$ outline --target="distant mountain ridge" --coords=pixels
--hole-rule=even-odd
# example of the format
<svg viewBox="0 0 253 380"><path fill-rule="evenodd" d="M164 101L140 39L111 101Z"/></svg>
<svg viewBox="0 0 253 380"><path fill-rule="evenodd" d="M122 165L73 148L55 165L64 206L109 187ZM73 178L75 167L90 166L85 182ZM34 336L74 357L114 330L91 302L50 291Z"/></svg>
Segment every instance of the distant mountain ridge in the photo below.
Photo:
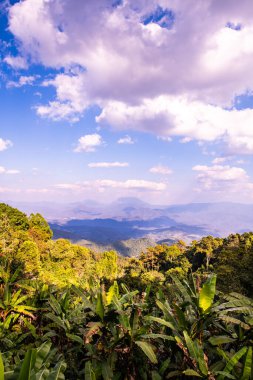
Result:
<svg viewBox="0 0 253 380"><path fill-rule="evenodd" d="M136 246L145 247L157 243L182 239L188 242L194 239L198 239L209 234L216 236L224 236L236 232L240 233L253 230L253 205L227 202L215 203L196 203L176 205L151 205L136 198L121 198L109 204L103 204L93 201L88 201L65 204L60 204L48 202L33 203L9 202L10 205L17 207L26 213L39 212L49 221L54 233L55 238L64 237L76 242L102 250L106 247L117 250L124 255L131 255L136 253Z"/></svg>

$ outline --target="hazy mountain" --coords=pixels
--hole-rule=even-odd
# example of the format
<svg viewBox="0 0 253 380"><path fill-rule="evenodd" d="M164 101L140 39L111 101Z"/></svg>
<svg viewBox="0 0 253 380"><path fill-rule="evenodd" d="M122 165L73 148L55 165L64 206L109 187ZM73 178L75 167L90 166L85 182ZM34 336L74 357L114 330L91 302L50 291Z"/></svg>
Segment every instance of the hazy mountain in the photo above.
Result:
<svg viewBox="0 0 253 380"><path fill-rule="evenodd" d="M137 248L145 249L146 244L152 245L158 242L169 242L182 239L188 242L206 235L225 236L234 232L243 232L253 230L253 205L234 203L197 203L181 205L160 206L151 205L136 198L121 198L109 204L103 204L89 200L66 204L49 202L31 203L17 203L11 202L9 203L27 213L38 212L47 218L54 232L55 238L61 237L68 238L75 242L80 242L84 245L95 247L99 250L104 249L116 249L123 254L128 255L136 254Z"/></svg>

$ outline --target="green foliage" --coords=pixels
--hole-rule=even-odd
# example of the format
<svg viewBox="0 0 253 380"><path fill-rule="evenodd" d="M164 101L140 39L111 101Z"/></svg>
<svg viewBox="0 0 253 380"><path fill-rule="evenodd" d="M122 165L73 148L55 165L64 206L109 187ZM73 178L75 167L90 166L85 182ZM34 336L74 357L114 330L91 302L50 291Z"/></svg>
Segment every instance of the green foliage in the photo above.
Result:
<svg viewBox="0 0 253 380"><path fill-rule="evenodd" d="M206 313L210 308L212 306L215 294L216 284L216 275L213 275L205 282L199 294L199 307L202 309L203 313Z"/></svg>
<svg viewBox="0 0 253 380"><path fill-rule="evenodd" d="M39 348L35 349L29 349L26 353L24 359L17 365L12 370L4 371L4 365L0 366L0 378L11 380L23 380L27 379L32 380L38 380L36 379L44 380L48 379L55 380L61 380L65 379L64 374L66 367L65 363L63 361L59 361L56 365L53 365L52 360L54 356L54 353L50 351L52 344L49 342L44 342Z"/></svg>
<svg viewBox="0 0 253 380"><path fill-rule="evenodd" d="M45 241L47 241L52 238L53 234L52 231L49 226L45 219L38 213L36 214L31 214L28 220L29 222L29 232L31 236L35 239Z"/></svg>
<svg viewBox="0 0 253 380"><path fill-rule="evenodd" d="M102 253L98 260L96 264L96 272L98 276L100 279L102 278L110 280L114 280L117 276L118 265L117 262L117 253L114 251L107 251Z"/></svg>
<svg viewBox="0 0 253 380"><path fill-rule="evenodd" d="M51 240L51 230L41 215L36 214L29 217L8 206L0 204L0 324L0 379L38 379L103 380L150 379L155 380L174 378L179 380L187 378L248 380L253 378L252 350L253 342L253 300L244 295L250 293L253 288L252 266L253 248L253 233L231 235L225 239L207 237L186 247L181 241L170 246L160 245L150 248L138 258L122 259L113 251L97 254L86 248L75 245L65 239Z"/></svg>
<svg viewBox="0 0 253 380"><path fill-rule="evenodd" d="M22 230L24 231L28 230L29 226L29 222L27 216L19 210L8 205L3 203L0 203L0 218L1 222L6 216L11 226L12 227L16 230Z"/></svg>

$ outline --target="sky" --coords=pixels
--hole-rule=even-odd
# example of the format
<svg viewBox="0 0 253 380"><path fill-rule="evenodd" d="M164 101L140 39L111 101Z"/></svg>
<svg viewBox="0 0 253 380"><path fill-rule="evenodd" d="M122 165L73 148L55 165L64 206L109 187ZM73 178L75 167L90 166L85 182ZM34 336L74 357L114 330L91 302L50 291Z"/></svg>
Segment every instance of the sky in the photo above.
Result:
<svg viewBox="0 0 253 380"><path fill-rule="evenodd" d="M70 202L90 200L109 202L120 197L136 197L154 204L227 201L253 203L253 4L252 0L118 0L0 0L0 201L39 201Z"/></svg>

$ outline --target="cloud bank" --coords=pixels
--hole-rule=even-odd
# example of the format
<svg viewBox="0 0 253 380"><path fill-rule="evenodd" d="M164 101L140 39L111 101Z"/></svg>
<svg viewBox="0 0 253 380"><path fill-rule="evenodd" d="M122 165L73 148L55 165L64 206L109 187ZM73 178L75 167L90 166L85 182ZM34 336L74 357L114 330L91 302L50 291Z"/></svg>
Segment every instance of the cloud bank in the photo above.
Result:
<svg viewBox="0 0 253 380"><path fill-rule="evenodd" d="M9 29L20 43L20 57L5 56L5 61L14 67L24 67L30 62L38 63L57 70L63 67L63 72L56 73L53 79L45 79L44 86L52 86L55 90L55 97L46 104L37 105L37 115L55 120L67 119L72 122L78 121L90 106L96 104L102 109L97 119L98 123L112 126L116 130L128 131L135 130L151 133L164 138L179 137L182 142L194 140L205 142L220 142L232 153L253 154L253 134L252 130L253 112L250 108L240 111L234 108L236 96L246 93L251 93L253 89L253 73L252 69L253 53L253 4L251 0L244 0L242 4L235 0L208 0L200 2L195 0L183 1L127 0L117 3L107 0L80 1L62 0L51 1L41 0L25 0L12 5L9 10ZM87 151L86 142L80 141L76 151ZM131 143L130 139L126 139L124 143Z"/></svg>

